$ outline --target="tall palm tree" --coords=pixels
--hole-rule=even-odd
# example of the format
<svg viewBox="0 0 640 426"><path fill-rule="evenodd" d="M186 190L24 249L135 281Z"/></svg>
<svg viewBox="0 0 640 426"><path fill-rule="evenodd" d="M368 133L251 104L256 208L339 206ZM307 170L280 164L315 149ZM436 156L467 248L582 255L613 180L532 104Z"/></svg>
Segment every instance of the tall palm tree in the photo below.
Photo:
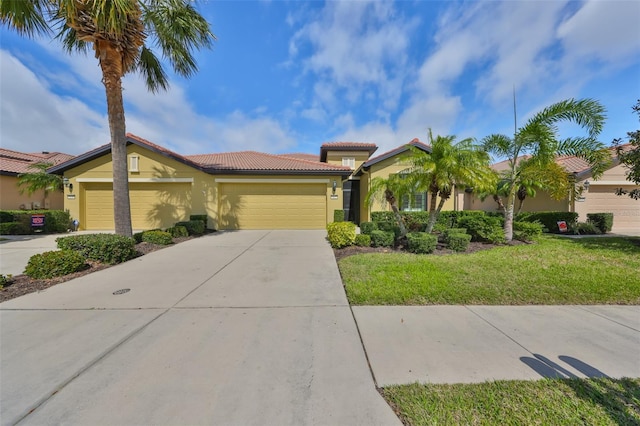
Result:
<svg viewBox="0 0 640 426"><path fill-rule="evenodd" d="M125 117L122 93L122 77L128 73L138 72L144 77L149 90L155 92L168 87L168 79L161 61L150 47L149 40L156 46L178 74L188 77L198 71L193 53L194 49L209 47L215 38L207 22L194 8L189 0L0 0L0 22L28 37L55 33L67 52L86 52L91 48L94 52L102 71L102 81L105 87L110 132L113 170L114 216L116 234L132 236L132 232L127 169Z"/></svg>
<svg viewBox="0 0 640 426"><path fill-rule="evenodd" d="M469 137L456 143L456 137L452 135L434 137L430 129L428 135L432 151L428 153L412 147L410 178L416 188L425 188L430 193L429 216L426 232L431 232L445 203L450 197L456 185L464 187L472 187L476 190L481 191L496 185L496 175L489 165L490 156Z"/></svg>
<svg viewBox="0 0 640 426"><path fill-rule="evenodd" d="M31 164L29 167L34 172L25 173L18 175L17 183L20 188L19 191L22 195L25 192L30 195L39 190L43 190L45 200L46 200L50 192L63 191L63 182L61 176L47 173L47 169L53 166L53 163L45 162Z"/></svg>
<svg viewBox="0 0 640 426"><path fill-rule="evenodd" d="M506 240L511 241L513 237L513 228L514 206L518 190L524 181L525 170L543 170L549 167L557 155L572 155L582 158L591 165L594 179L601 175L610 159L609 153L603 144L596 139L604 124L606 110L598 101L591 99L574 100L568 99L554 104L538 112L521 127L516 130L513 137L500 134L495 134L485 137L482 142L484 149L500 158L508 158L508 168L501 173L502 189L494 196L504 213L504 228ZM587 135L582 137L572 137L559 140L557 124L561 122L570 122L576 124L586 130ZM526 154L531 155L522 166L522 156ZM564 174L566 180L570 178Z"/></svg>

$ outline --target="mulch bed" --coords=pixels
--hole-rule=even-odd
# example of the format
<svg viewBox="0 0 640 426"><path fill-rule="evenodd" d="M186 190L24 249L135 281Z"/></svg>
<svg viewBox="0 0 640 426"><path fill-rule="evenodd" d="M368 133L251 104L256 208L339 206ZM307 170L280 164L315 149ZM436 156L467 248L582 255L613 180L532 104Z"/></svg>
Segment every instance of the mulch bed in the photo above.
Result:
<svg viewBox="0 0 640 426"><path fill-rule="evenodd" d="M23 274L12 277L12 282L0 290L0 302L2 302L27 294L44 290L58 284L113 266L114 265L104 264L99 262L87 261L89 267L85 270L59 277L48 279L35 279ZM172 245L158 245L144 242L135 245L136 250L140 256L171 246ZM194 236L188 237L173 238L174 244L189 240L198 237Z"/></svg>
<svg viewBox="0 0 640 426"><path fill-rule="evenodd" d="M382 247L368 247L351 246L340 249L334 249L334 253L336 261L349 256L366 253L409 253L404 246L400 246L392 248ZM431 255L467 254L499 247L504 245L476 242L470 242L466 252L458 253L447 248L445 244L441 243L438 243L436 249ZM514 240L507 244L511 246L525 244L530 244L518 240Z"/></svg>

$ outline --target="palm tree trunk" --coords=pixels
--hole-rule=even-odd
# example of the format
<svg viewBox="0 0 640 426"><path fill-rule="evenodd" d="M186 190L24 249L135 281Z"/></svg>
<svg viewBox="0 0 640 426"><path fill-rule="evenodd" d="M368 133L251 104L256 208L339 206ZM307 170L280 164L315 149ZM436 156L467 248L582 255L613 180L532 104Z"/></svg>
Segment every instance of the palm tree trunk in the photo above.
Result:
<svg viewBox="0 0 640 426"><path fill-rule="evenodd" d="M429 218L427 224L427 228L424 232L431 233L435 224L437 217L437 199L438 191L430 187L429 193L430 197L429 208Z"/></svg>
<svg viewBox="0 0 640 426"><path fill-rule="evenodd" d="M103 76L103 82L105 86L111 142L113 177L114 217L116 234L127 236L132 236L132 231L127 164L126 132L121 80L122 72L122 55L108 43L97 41L96 46L96 51L99 55Z"/></svg>
<svg viewBox="0 0 640 426"><path fill-rule="evenodd" d="M507 202L504 214L505 216L504 228L505 238L507 242L512 241L513 237L513 230L514 208L515 200L513 195L508 195Z"/></svg>
<svg viewBox="0 0 640 426"><path fill-rule="evenodd" d="M392 191L386 188L385 193L385 197L391 208L394 214L397 223L400 229L400 237L404 237L406 235L407 231L403 221L402 217L396 204L396 198Z"/></svg>

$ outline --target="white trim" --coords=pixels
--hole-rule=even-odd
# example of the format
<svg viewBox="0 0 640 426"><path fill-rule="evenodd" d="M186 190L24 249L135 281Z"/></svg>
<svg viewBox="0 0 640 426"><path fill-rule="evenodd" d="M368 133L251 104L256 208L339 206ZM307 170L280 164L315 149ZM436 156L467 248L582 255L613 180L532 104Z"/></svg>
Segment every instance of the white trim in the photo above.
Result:
<svg viewBox="0 0 640 426"><path fill-rule="evenodd" d="M140 156L138 155L131 155L128 157L129 161L129 172L132 172L137 173L140 171L139 168L139 162Z"/></svg>
<svg viewBox="0 0 640 426"><path fill-rule="evenodd" d="M597 186L607 185L611 185L632 186L636 186L633 182L625 180L626 181L589 181L590 186L599 185Z"/></svg>
<svg viewBox="0 0 640 426"><path fill-rule="evenodd" d="M127 180L131 183L193 183L194 179L192 178L130 178ZM114 178L78 178L75 182L82 183L112 183Z"/></svg>
<svg viewBox="0 0 640 426"><path fill-rule="evenodd" d="M303 183L316 184L321 183L328 184L330 181L330 179L287 179L275 178L253 179L226 178L215 178L215 183Z"/></svg>

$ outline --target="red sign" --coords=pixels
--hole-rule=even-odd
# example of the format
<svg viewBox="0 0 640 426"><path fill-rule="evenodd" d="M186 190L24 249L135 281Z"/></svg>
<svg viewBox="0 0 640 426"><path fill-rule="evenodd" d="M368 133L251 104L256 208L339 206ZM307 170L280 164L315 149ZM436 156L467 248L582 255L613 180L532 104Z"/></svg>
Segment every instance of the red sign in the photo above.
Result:
<svg viewBox="0 0 640 426"><path fill-rule="evenodd" d="M43 214L36 214L31 216L31 226L34 227L43 227L45 223L45 215Z"/></svg>
<svg viewBox="0 0 640 426"><path fill-rule="evenodd" d="M568 231L568 227L567 226L566 221L559 221L557 222L558 226L560 232L566 232Z"/></svg>

